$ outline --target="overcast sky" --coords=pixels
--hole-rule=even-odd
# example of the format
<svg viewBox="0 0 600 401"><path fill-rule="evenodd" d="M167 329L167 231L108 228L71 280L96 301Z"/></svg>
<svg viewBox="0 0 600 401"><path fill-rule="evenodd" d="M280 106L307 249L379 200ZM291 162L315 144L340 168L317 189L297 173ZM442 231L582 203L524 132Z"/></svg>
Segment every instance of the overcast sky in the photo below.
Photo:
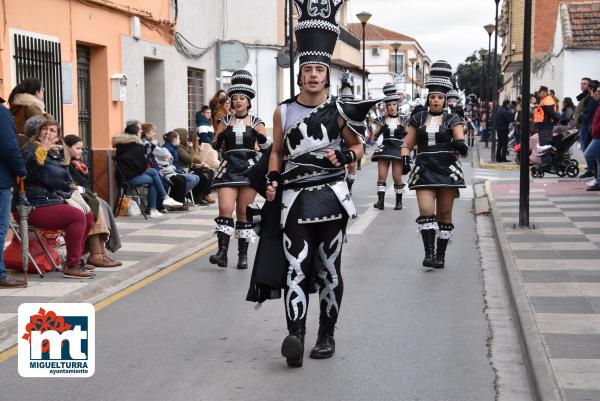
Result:
<svg viewBox="0 0 600 401"><path fill-rule="evenodd" d="M495 4L493 0L349 0L351 16L363 11L368 11L373 15L370 22L383 27L415 38L425 50L432 61L443 59L448 61L454 68L475 50L488 47L488 35L482 27L489 23L494 23L495 11ZM356 18L349 22L359 22ZM501 42L499 37L499 48Z"/></svg>

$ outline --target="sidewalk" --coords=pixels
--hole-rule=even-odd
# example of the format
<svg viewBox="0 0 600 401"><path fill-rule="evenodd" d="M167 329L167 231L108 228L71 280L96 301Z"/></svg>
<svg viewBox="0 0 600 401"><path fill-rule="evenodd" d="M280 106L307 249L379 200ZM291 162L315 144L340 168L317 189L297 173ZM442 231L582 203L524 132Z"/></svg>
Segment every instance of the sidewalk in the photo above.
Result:
<svg viewBox="0 0 600 401"><path fill-rule="evenodd" d="M518 221L518 182L497 182L490 185L488 190L499 247L504 259L510 292L513 299L517 327L521 334L529 364L529 370L540 399L573 401L600 400L600 193L585 192L585 183L574 180L537 181L531 185L530 213L532 229L513 228Z"/></svg>
<svg viewBox="0 0 600 401"><path fill-rule="evenodd" d="M485 147L485 142L479 142L479 138L476 136L476 150L478 153L479 168L483 168L499 170L520 170L520 166L515 162L516 154L512 151L512 147L509 146L509 151L507 157L507 159L511 161L510 163L499 163L492 161L491 152L491 142L489 142L488 147ZM580 165L580 170L582 170L585 164L585 160L577 142L571 149L571 157L579 161ZM548 175L551 177L558 177L555 175Z"/></svg>
<svg viewBox="0 0 600 401"><path fill-rule="evenodd" d="M214 220L218 213L216 203L210 206L194 207L188 212L172 212L160 218L146 220L142 217L118 217L117 222L123 247L113 256L123 262L123 266L115 268L95 268L96 276L93 280L80 280L64 278L61 272L54 271L45 274L43 279L36 274L29 274L29 284L28 288L6 289L0 290L0 351L14 344L17 325L17 310L20 303L35 302L82 302L94 297L111 295L115 288L133 277L144 273L151 274L183 259L214 243L217 238L213 236ZM22 274L10 270L15 278L22 278Z"/></svg>

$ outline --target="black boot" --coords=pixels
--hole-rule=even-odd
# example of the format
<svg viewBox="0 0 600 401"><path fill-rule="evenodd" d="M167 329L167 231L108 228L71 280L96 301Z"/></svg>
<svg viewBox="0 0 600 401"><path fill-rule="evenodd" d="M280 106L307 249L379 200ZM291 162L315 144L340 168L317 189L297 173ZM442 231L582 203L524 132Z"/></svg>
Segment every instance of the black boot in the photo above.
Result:
<svg viewBox="0 0 600 401"><path fill-rule="evenodd" d="M248 267L247 253L248 253L249 240L245 238L238 238L238 260L237 269L247 269Z"/></svg>
<svg viewBox="0 0 600 401"><path fill-rule="evenodd" d="M405 185L404 184L396 185L395 183L394 187L396 192L396 202L394 210L400 210L403 208L402 201L402 189L403 189Z"/></svg>
<svg viewBox="0 0 600 401"><path fill-rule="evenodd" d="M385 187L385 183L379 182L377 183L378 189L377 193L378 199L378 201L372 206L377 209L384 210Z"/></svg>
<svg viewBox="0 0 600 401"><path fill-rule="evenodd" d="M422 216L416 219L417 223L421 225L420 230L424 246L425 257L422 263L423 267L435 267L435 247L436 233L437 221L435 216L426 217Z"/></svg>
<svg viewBox="0 0 600 401"><path fill-rule="evenodd" d="M352 187L354 183L355 179L346 178L346 180L349 190L350 195L352 195Z"/></svg>
<svg viewBox="0 0 600 401"><path fill-rule="evenodd" d="M227 255L229 244L230 239L230 235L223 231L231 229L232 233L234 229L234 223L233 218L219 217L214 220L217 224L218 250L216 254L209 257L209 263L216 264L220 267L227 267L228 260L227 259Z"/></svg>
<svg viewBox="0 0 600 401"><path fill-rule="evenodd" d="M302 367L303 363L305 329L304 325L297 322L290 324L288 321L288 327L289 335L284 340L281 347L281 353L286 359L287 364L291 367Z"/></svg>
<svg viewBox="0 0 600 401"><path fill-rule="evenodd" d="M315 359L324 359L331 358L335 352L335 342L333 334L334 334L335 322L330 322L324 323L322 319L321 320L319 326L318 338L317 339L316 344L313 348L310 353L310 358Z"/></svg>
<svg viewBox="0 0 600 401"><path fill-rule="evenodd" d="M445 264L445 254L447 246L451 237L451 232L454 228L454 225L450 223L448 224L440 223L439 226L440 229L438 238L437 239L437 243L435 259L435 264L434 268L440 269L444 268Z"/></svg>

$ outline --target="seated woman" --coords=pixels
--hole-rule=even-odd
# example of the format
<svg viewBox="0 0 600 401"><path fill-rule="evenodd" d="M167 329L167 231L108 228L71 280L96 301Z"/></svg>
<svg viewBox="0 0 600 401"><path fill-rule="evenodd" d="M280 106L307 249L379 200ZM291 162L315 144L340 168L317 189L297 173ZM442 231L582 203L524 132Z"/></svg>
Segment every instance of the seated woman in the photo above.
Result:
<svg viewBox="0 0 600 401"><path fill-rule="evenodd" d="M79 208L69 205L66 201L72 197L72 181L68 171L69 157L64 154L59 125L54 121L46 121L39 126L38 132L22 149L23 155L27 168L27 177L25 181L25 189L27 198L33 207L28 217L29 223L34 226L51 230L64 230L67 253L67 259L63 267L63 276L69 278L79 278L91 279L96 275L90 271L93 267L85 265L82 259L85 241L94 221L94 216L92 212L86 213Z"/></svg>
<svg viewBox="0 0 600 401"><path fill-rule="evenodd" d="M110 238L113 245L110 250L115 253L120 247L119 233L112 214L110 205L105 201L94 194L88 186L88 167L81 160L83 152L83 143L80 137L73 135L66 135L64 139L66 150L70 156L71 162L68 169L72 179L78 185L78 189L94 213L95 217L95 222L87 236L86 245L90 252L87 262L87 264L97 267L114 267L121 266L122 263L111 258L106 252L106 248Z"/></svg>
<svg viewBox="0 0 600 401"><path fill-rule="evenodd" d="M112 145L116 150L115 158L117 166L124 178L131 185L148 185L148 201L150 212L150 217L160 217L163 215L157 209L157 199L159 195L163 198L163 206L182 206L182 203L171 198L167 193L161 181L158 170L148 166L144 148L141 144L138 136L139 130L138 125L128 125L125 130L125 134L113 137L112 140Z"/></svg>
<svg viewBox="0 0 600 401"><path fill-rule="evenodd" d="M187 129L176 129L175 131L180 135L180 143L177 147L177 153L179 160L178 167L186 171L199 177L199 182L192 190L196 204L204 205L215 202L210 196L214 172L201 162L195 162L194 159L197 155L198 139L197 135L188 135Z"/></svg>
<svg viewBox="0 0 600 401"><path fill-rule="evenodd" d="M181 139L179 134L175 131L171 131L163 136L165 143L163 147L168 150L173 158L172 161L176 168L177 173L181 175L185 178L186 182L185 194L187 195L190 192L198 185L200 181L200 177L196 175L188 173L187 171L182 168L177 149L181 144Z"/></svg>
<svg viewBox="0 0 600 401"><path fill-rule="evenodd" d="M172 161L173 159L169 151L162 147L156 147L153 152L153 156L158 164L159 169L159 173L162 179L166 181L168 186L171 187L171 194L174 199L180 202L184 203L186 194L186 180L184 176L178 173L176 168ZM185 205L174 210L182 210L186 211L189 210Z"/></svg>

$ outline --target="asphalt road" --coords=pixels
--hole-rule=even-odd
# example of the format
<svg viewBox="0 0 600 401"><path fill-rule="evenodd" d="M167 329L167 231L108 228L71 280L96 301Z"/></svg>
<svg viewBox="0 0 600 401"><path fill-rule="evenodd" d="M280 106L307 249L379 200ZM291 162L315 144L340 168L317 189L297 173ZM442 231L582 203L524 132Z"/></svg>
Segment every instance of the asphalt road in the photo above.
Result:
<svg viewBox="0 0 600 401"><path fill-rule="evenodd" d="M418 214L415 197L406 197L404 211L393 211L391 190L386 211L374 211L371 205L375 200L376 165L370 163L360 173L353 196L362 216L351 223L349 241L344 248L343 265L345 293L336 335L337 354L330 360L310 360L307 351L303 369L290 369L280 354L280 344L286 333L283 301L270 301L258 310L244 300L251 271L238 271L233 267L237 259L235 249L230 249L230 269L224 270L209 264L206 255L97 312L96 373L91 379L23 379L18 376L16 357L0 364L0 400L24 400L322 400L483 401L494 400L494 376L488 360L486 344L488 326L483 313L482 284L471 199L459 198L454 209L455 238L448 251L446 269L427 273L420 266L424 250L414 221ZM313 299L307 325L306 348L311 349L316 337L318 310Z"/></svg>

